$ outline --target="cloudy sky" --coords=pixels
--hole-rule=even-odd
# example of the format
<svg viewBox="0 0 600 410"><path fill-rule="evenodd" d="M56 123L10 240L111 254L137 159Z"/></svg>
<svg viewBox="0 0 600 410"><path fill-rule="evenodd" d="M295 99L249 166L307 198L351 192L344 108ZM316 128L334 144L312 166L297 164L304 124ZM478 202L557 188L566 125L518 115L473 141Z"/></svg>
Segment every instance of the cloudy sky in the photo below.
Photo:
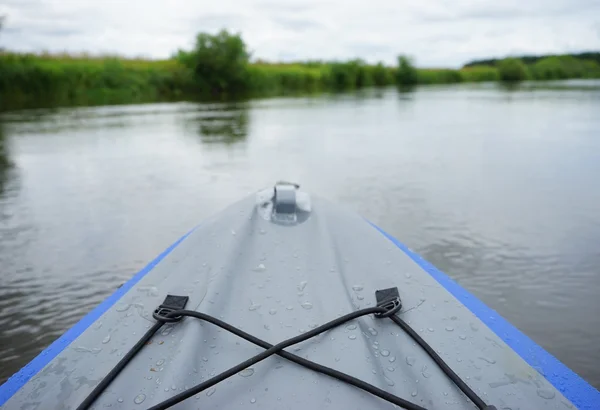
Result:
<svg viewBox="0 0 600 410"><path fill-rule="evenodd" d="M255 58L283 61L303 59L327 59L360 57L373 62L380 60L392 63L399 52L412 55L420 66L458 66L473 58L532 53L553 53L600 49L600 0L275 0L0 0L0 15L7 16L0 38L0 47L17 50L107 53L158 58L167 57L176 49L190 47L195 33L201 31L214 32L221 28L241 32Z"/></svg>

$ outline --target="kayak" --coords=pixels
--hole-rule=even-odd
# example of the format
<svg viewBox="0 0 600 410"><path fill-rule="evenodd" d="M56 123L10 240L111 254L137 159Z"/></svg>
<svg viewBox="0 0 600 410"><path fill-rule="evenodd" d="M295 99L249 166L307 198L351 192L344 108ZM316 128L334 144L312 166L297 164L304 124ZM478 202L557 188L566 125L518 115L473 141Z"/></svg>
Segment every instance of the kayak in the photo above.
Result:
<svg viewBox="0 0 600 410"><path fill-rule="evenodd" d="M0 405L4 409L167 408L188 409L206 408L329 409L389 409L395 406L411 409L531 409L600 408L600 392L456 283L378 227L350 211L302 191L296 184L279 183L241 200L200 224L173 244L0 387Z"/></svg>

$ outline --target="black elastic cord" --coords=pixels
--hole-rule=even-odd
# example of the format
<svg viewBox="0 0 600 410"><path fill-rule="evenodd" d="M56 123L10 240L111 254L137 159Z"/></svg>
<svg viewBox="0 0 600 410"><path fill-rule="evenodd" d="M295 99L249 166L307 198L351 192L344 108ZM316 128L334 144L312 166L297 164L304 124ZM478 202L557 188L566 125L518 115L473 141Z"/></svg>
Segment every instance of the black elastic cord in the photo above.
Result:
<svg viewBox="0 0 600 410"><path fill-rule="evenodd" d="M267 350L225 371L214 377L160 403L148 410L166 409L188 398L205 390L250 366L259 362L274 354L278 355L312 370L325 374L359 388L385 400L409 410L425 410L424 408L378 388L370 384L334 369L318 364L285 351L283 349L311 338L335 327L362 316L370 314L379 314L387 312L383 307L374 307L356 311L331 321L307 332L274 345L268 343L237 328L209 315L194 311L184 310L171 311L167 316L192 317L207 321ZM487 406L483 400L470 388L412 328L396 315L389 317L406 332L423 348L445 373L479 409L493 409L493 406ZM77 408L77 410L85 410L95 401L130 361L162 326L165 321L157 321L95 388Z"/></svg>
<svg viewBox="0 0 600 410"><path fill-rule="evenodd" d="M420 337L406 322L396 315L389 317L421 346L438 365L442 370L462 391L479 409L483 409L490 408L455 372L451 369L427 342Z"/></svg>
<svg viewBox="0 0 600 410"><path fill-rule="evenodd" d="M102 393L114 379L138 352L162 326L164 322L157 322L152 326L119 362L102 380L76 409L79 410L84 410L93 404L93 403Z"/></svg>
<svg viewBox="0 0 600 410"><path fill-rule="evenodd" d="M187 316L205 320L267 350L219 374L208 380L178 394L152 407L147 410L159 410L166 409L192 396L201 392L251 366L275 354L279 355L310 369L330 376L359 388L385 400L409 410L425 410L424 408L378 388L370 384L346 374L302 358L285 351L282 349L306 340L349 321L365 315L382 312L382 308L374 307L356 311L331 321L312 330L274 345L270 344L209 315L194 311L184 310L173 312L174 315Z"/></svg>

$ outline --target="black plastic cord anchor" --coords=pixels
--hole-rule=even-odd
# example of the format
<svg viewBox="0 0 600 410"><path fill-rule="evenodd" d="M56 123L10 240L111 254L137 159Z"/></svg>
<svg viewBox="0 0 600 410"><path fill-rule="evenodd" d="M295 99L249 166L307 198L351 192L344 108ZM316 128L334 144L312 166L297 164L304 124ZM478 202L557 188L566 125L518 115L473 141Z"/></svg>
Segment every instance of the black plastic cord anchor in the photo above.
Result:
<svg viewBox="0 0 600 410"><path fill-rule="evenodd" d="M399 311L402 305L398 289L399 288L395 287L376 291L377 306L388 310L388 312L379 315L375 313L375 317L380 318L389 317L423 348L426 352L438 365L441 369L480 410L495 410L495 406L489 406L460 378L443 360L427 342L423 339L405 322L399 317L394 314ZM388 314L393 311L395 313Z"/></svg>
<svg viewBox="0 0 600 410"><path fill-rule="evenodd" d="M175 316L169 315L175 311L184 309L190 297L186 296L167 295L164 301L153 313L153 318L161 322L166 322L170 323L180 321L182 318L182 316Z"/></svg>

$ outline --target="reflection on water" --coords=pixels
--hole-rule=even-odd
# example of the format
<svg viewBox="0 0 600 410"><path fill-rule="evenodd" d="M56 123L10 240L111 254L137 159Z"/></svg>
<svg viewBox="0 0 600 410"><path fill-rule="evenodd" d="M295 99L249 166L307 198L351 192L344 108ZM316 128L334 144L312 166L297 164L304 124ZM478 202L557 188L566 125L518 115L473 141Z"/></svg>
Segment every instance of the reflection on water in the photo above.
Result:
<svg viewBox="0 0 600 410"><path fill-rule="evenodd" d="M2 194L7 177L7 172L10 167L11 163L9 157L9 153L6 139L6 135L2 121L0 121L0 195Z"/></svg>
<svg viewBox="0 0 600 410"><path fill-rule="evenodd" d="M223 143L228 145L246 140L248 132L248 124L249 118L247 108L238 105L233 107L225 107L220 111L211 111L208 115L204 112L192 119L198 125L198 133L203 143Z"/></svg>
<svg viewBox="0 0 600 410"><path fill-rule="evenodd" d="M306 98L271 99L231 104L178 103L27 111L3 114L0 118L0 158L9 158L14 167L0 166L0 266L0 379L9 376L193 225L244 195L279 180L298 181L308 190L349 206L390 232L450 275L595 385L600 386L599 316L588 313L599 311L600 221L600 189L596 178L600 173L600 82L553 83L554 89L534 89L527 84L509 92L493 84L423 87L406 92L390 89Z"/></svg>

